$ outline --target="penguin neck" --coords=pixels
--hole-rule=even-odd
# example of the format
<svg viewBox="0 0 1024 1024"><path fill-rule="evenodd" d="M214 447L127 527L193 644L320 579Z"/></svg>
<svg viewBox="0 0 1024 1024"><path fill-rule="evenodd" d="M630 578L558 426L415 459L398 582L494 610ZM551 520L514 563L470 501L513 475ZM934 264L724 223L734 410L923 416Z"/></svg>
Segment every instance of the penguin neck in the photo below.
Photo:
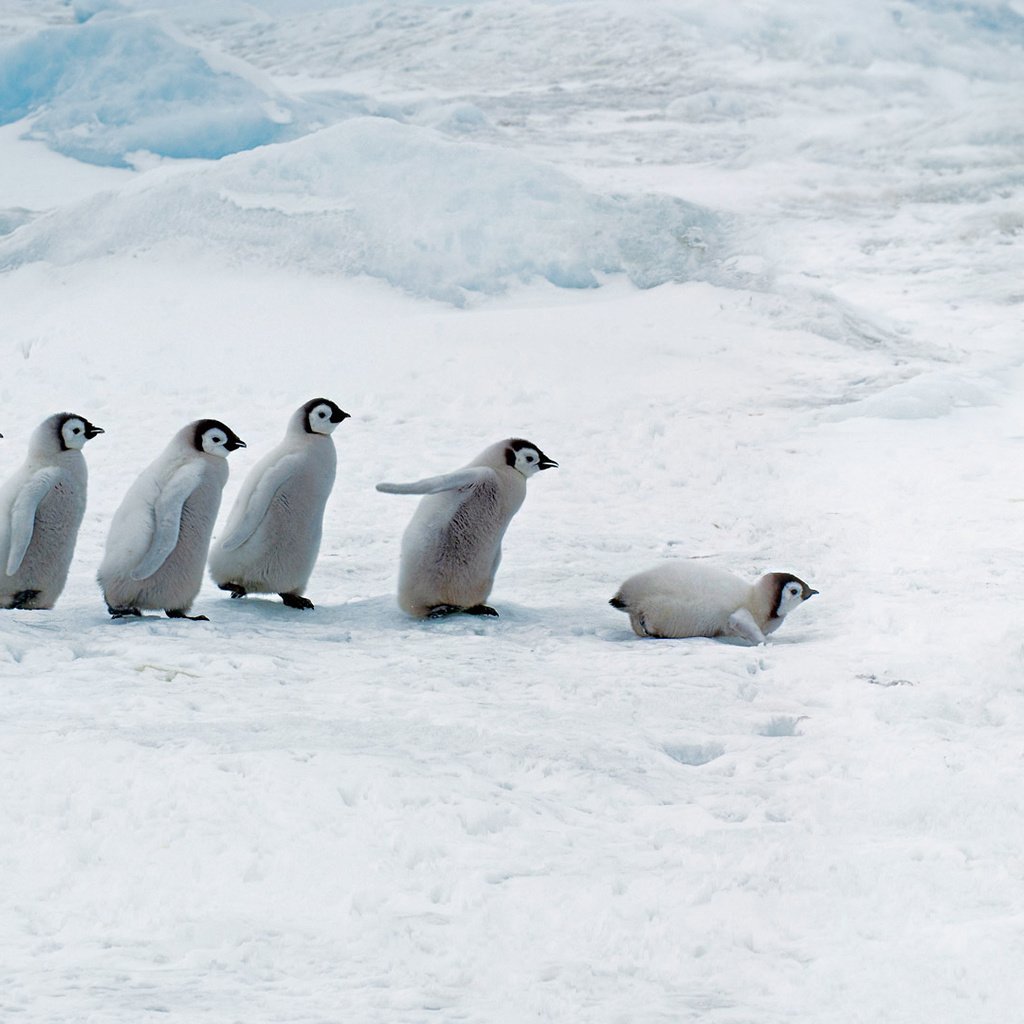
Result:
<svg viewBox="0 0 1024 1024"><path fill-rule="evenodd" d="M777 604L777 596L769 580L763 578L751 586L748 602L748 608L762 632L767 632L781 624L782 619L774 617L774 611ZM774 622L774 627L770 624Z"/></svg>

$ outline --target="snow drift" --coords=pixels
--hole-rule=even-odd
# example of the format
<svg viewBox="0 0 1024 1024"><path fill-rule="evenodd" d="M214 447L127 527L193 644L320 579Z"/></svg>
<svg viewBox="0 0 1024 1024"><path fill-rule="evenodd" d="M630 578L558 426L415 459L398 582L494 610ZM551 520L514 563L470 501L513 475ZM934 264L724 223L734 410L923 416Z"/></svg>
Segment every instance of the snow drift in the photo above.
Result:
<svg viewBox="0 0 1024 1024"><path fill-rule="evenodd" d="M357 118L291 142L233 156L198 170L152 175L117 193L105 193L35 220L0 242L0 269L40 260L62 265L115 253L136 253L171 247L178 253L218 251L235 259L320 272L375 276L416 295L458 302L469 292L500 293L510 281L544 278L562 287L594 287L602 274L623 273L641 287L700 276L717 246L713 215L689 203L668 196L595 195L549 165L494 147L449 142L436 132L373 118Z"/></svg>

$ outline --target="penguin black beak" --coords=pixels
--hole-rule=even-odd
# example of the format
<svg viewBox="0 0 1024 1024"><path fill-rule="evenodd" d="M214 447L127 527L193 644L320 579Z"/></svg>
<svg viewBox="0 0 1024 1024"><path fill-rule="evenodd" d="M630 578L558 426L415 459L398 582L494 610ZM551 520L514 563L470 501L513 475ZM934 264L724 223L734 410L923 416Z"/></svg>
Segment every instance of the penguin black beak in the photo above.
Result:
<svg viewBox="0 0 1024 1024"><path fill-rule="evenodd" d="M238 438L234 438L225 442L224 446L229 452L241 448L246 448L247 446L245 442Z"/></svg>
<svg viewBox="0 0 1024 1024"><path fill-rule="evenodd" d="M100 434L105 433L104 429L96 426L90 423L87 423L84 431L86 439L91 439Z"/></svg>
<svg viewBox="0 0 1024 1024"><path fill-rule="evenodd" d="M350 414L339 409L331 416L331 423L339 423L348 418L351 418Z"/></svg>
<svg viewBox="0 0 1024 1024"><path fill-rule="evenodd" d="M808 588L804 598L805 600L820 593L818 590Z"/></svg>
<svg viewBox="0 0 1024 1024"><path fill-rule="evenodd" d="M538 470L544 470L552 468L558 468L558 463L544 456L540 458L538 465Z"/></svg>

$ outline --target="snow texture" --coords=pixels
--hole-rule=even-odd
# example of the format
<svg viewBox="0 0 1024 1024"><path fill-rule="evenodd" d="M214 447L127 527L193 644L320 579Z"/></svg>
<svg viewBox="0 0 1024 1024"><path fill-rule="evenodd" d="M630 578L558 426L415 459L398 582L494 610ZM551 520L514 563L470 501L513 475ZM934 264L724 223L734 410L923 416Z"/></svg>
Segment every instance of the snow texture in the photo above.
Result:
<svg viewBox="0 0 1024 1024"><path fill-rule="evenodd" d="M292 114L274 95L246 77L211 65L211 58L167 32L153 18L101 12L79 24L48 28L0 47L0 123L9 123L33 115L26 137L43 140L60 153L93 163L124 166L132 153L143 150L163 156L215 158L287 136Z"/></svg>
<svg viewBox="0 0 1024 1024"><path fill-rule="evenodd" d="M40 260L63 265L116 253L138 254L157 247L183 254L219 251L232 259L304 268L309 271L379 277L414 294L459 302L465 292L499 292L510 282L544 278L561 287L595 287L599 274L624 273L642 287L699 276L715 234L713 217L676 197L594 195L552 167L493 147L449 142L432 130L373 118L351 120L288 144L264 147L199 170L139 181L136 188L99 195L45 217L0 244L0 268Z"/></svg>
<svg viewBox="0 0 1024 1024"><path fill-rule="evenodd" d="M4 120L0 130L0 479L20 465L30 431L46 414L71 407L107 431L88 446L89 500L67 588L53 612L0 612L0 1020L45 1024L377 1024L571 1022L575 1024L1005 1024L1021 1016L1024 883L1023 366L1022 359L1024 12L1016 0L773 0L710 5L702 0L485 0L475 3L182 0L157 4L0 0ZM232 454L219 531L243 479L302 401L323 394L353 414L335 433L339 470L306 613L267 597L230 601L207 580L193 610L211 621L108 620L94 577L112 515L132 481L186 421L222 418L250 445ZM528 436L560 465L536 477L508 532L492 600L501 618L412 622L395 605L399 541L416 501L375 492L374 483L442 473L510 435ZM638 639L607 600L632 572L688 556L744 576L791 570L820 591L766 645ZM11 54L26 62L33 94L15 104ZM177 68L184 94L170 106L162 69Z"/></svg>

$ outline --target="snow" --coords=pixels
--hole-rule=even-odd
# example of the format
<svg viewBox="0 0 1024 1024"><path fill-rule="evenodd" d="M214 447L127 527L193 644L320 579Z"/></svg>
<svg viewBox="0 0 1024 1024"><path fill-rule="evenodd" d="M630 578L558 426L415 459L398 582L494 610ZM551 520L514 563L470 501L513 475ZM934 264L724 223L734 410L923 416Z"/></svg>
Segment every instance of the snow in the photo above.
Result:
<svg viewBox="0 0 1024 1024"><path fill-rule="evenodd" d="M1008 3L617 3L174 3L69 9L61 3L2 0L0 34L9 52L40 53L43 33L140 24L201 60L194 84L220 68L297 115L277 141L213 159L222 94L200 91L174 115L190 160L136 152L154 109L130 83L55 93L0 131L0 313L6 357L0 387L0 479L13 472L38 421L67 407L107 430L86 447L91 493L67 590L54 610L0 616L0 865L0 1018L36 1022L516 1022L1000 1022L1019 1017L1024 889L1022 527L1020 108L1023 10ZM307 614L265 599L227 600L208 582L194 608L211 622L108 621L94 577L111 517L127 487L187 420L216 415L250 444L232 456L222 512L299 403L326 394L353 415L335 433L340 465ZM376 493L375 482L443 473L511 434L535 440L561 467L536 476L509 532L493 598L500 619L412 622L394 604L399 541L416 499ZM762 649L709 641L640 641L606 601L630 573L692 555L747 577L790 570L820 590ZM111 158L56 153L44 119L101 99L125 117L92 136ZM71 46L52 74L84 73Z"/></svg>
<svg viewBox="0 0 1024 1024"><path fill-rule="evenodd" d="M293 114L248 79L214 67L197 49L180 42L151 19L101 11L80 24L48 28L0 47L0 124L36 114L26 137L44 140L55 150L73 158L102 165L125 166L131 153L142 150L164 156L213 158L273 141L284 136Z"/></svg>
<svg viewBox="0 0 1024 1024"><path fill-rule="evenodd" d="M595 287L598 274L624 273L642 287L695 276L710 256L716 226L711 215L675 197L594 195L546 165L492 147L452 143L433 131L378 118L353 119L288 144L264 147L200 169L139 180L133 188L99 195L55 211L0 244L0 266L11 267L39 259L62 265L113 254L172 247L178 255L219 250L230 258L330 272L378 277L418 295L461 302L465 292L498 292L509 282L542 277L562 287Z"/></svg>

